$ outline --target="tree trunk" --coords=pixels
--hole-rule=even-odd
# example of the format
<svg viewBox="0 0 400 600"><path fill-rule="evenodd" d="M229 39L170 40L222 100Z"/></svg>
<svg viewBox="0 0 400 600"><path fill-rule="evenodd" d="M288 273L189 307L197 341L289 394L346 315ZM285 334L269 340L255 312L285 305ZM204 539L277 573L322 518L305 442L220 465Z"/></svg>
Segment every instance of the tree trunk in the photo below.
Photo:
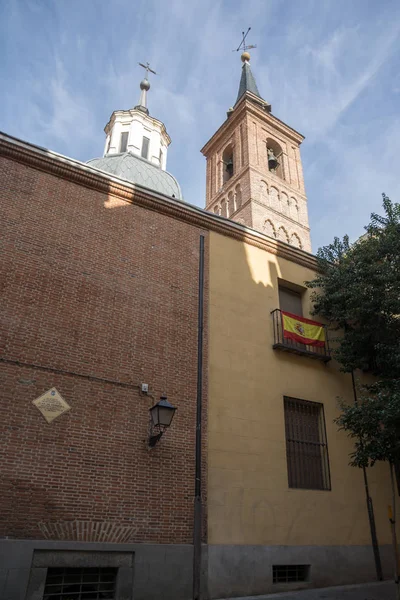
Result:
<svg viewBox="0 0 400 600"><path fill-rule="evenodd" d="M396 498L394 476L394 470L393 463L390 462L391 489L392 493L392 507L389 506L389 518L391 526L394 557L394 575L395 581L397 588L397 598L400 600L399 568L399 556L397 540L396 527Z"/></svg>

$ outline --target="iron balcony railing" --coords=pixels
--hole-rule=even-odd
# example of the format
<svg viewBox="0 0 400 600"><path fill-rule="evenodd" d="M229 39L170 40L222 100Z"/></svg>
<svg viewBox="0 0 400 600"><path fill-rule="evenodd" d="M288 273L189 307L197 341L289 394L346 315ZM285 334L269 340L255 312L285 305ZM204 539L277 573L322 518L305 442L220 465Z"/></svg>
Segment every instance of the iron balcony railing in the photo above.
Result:
<svg viewBox="0 0 400 600"><path fill-rule="evenodd" d="M325 330L325 342L323 346L316 346L304 344L284 337L284 333L282 313L281 309L276 309L271 312L273 323L274 340L273 349L277 349L305 356L326 362L331 360L328 338L328 334L326 326L321 324Z"/></svg>

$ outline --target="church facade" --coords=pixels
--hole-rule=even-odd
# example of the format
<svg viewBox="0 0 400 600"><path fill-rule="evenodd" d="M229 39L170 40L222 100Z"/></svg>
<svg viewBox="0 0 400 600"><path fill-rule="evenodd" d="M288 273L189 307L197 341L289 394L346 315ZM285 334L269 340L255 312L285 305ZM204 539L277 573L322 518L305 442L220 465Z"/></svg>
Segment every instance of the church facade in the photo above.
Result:
<svg viewBox="0 0 400 600"><path fill-rule="evenodd" d="M376 574L362 473L347 466L351 443L332 423L338 413L337 396L353 401L351 382L330 356L328 334L319 323L324 341L317 346L290 341L285 335L282 313L296 314L299 324L310 322L311 304L305 281L312 279L318 264L312 253L299 148L303 137L272 115L270 105L261 98L244 52L238 99L220 128L202 150L207 159L206 211L183 201L178 181L165 170L170 139L163 123L150 115L147 106L148 79L142 80L139 104L132 109L114 112L106 128L104 156L84 164L2 134L0 138L0 166L4 236L1 370L3 395L0 407L2 432L0 518L0 596L8 600L113 599L124 600L216 598L261 594L375 580ZM368 475L383 576L391 575L390 534L386 513L390 486L383 468L376 466ZM177 412L165 422L165 408Z"/></svg>
<svg viewBox="0 0 400 600"><path fill-rule="evenodd" d="M271 114L271 105L261 98L250 67L250 55L246 51L242 55L243 66L237 101L227 114L227 119L202 150L207 160L206 209L231 219L311 253L310 231L308 224L308 213L300 153L300 145L304 137Z"/></svg>

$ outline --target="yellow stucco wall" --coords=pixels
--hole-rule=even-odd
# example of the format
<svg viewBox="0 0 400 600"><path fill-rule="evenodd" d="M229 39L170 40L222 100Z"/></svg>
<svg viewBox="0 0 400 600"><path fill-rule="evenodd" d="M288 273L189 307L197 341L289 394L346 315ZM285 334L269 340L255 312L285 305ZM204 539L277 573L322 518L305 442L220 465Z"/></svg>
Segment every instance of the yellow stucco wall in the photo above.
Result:
<svg viewBox="0 0 400 600"><path fill-rule="evenodd" d="M273 333L270 311L279 308L277 277L301 286L314 275L313 271L249 245L211 232L210 241L209 441L208 467L209 471L208 506L209 544L317 545L344 545L371 544L365 500L362 471L348 466L348 457L352 444L344 432L338 432L333 420L338 415L337 396L352 400L351 380L349 375L341 374L333 360L325 366L322 362L272 349ZM331 477L332 491L310 491L288 488L283 403L283 395L324 404ZM390 531L387 518L387 505L390 501L388 465L379 465L367 471L373 498L379 543L390 543ZM305 317L309 315L310 304L307 291L303 308Z"/></svg>

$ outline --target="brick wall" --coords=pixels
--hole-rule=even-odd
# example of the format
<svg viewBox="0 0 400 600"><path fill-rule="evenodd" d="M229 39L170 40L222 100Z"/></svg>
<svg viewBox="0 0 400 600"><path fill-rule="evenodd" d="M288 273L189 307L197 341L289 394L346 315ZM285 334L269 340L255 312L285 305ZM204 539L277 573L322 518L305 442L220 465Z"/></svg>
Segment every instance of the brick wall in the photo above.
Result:
<svg viewBox="0 0 400 600"><path fill-rule="evenodd" d="M239 183L242 191L242 205L251 202L251 206L236 214L230 210L229 217L238 222L310 252L311 248L310 234L308 226L308 213L299 145L302 139L301 135L289 129L283 123L276 121L270 114L260 111L257 115L249 112L251 104L249 100L242 113L235 118L235 111L225 124L223 129L215 134L215 138L205 152L207 164L206 209L224 215L224 206L226 202L232 206L227 194ZM234 176L226 184L209 185L210 177L221 182L221 175L216 166L221 164L221 156L227 144L234 144ZM267 139L275 141L283 151L279 159L283 166L285 174L284 180L268 170ZM234 110L240 110L239 106Z"/></svg>
<svg viewBox="0 0 400 600"><path fill-rule="evenodd" d="M198 272L200 228L6 159L0 159L0 175L2 183L1 221L3 226L1 337L0 474L0 537L67 539L136 542L185 543L192 542L196 408ZM147 450L149 409L163 391L178 409L171 427L153 450ZM48 425L31 401L55 386L72 409ZM148 383L155 400L139 395L139 383ZM204 426L203 448L204 474L206 433ZM207 329L205 333L205 366L207 362Z"/></svg>

